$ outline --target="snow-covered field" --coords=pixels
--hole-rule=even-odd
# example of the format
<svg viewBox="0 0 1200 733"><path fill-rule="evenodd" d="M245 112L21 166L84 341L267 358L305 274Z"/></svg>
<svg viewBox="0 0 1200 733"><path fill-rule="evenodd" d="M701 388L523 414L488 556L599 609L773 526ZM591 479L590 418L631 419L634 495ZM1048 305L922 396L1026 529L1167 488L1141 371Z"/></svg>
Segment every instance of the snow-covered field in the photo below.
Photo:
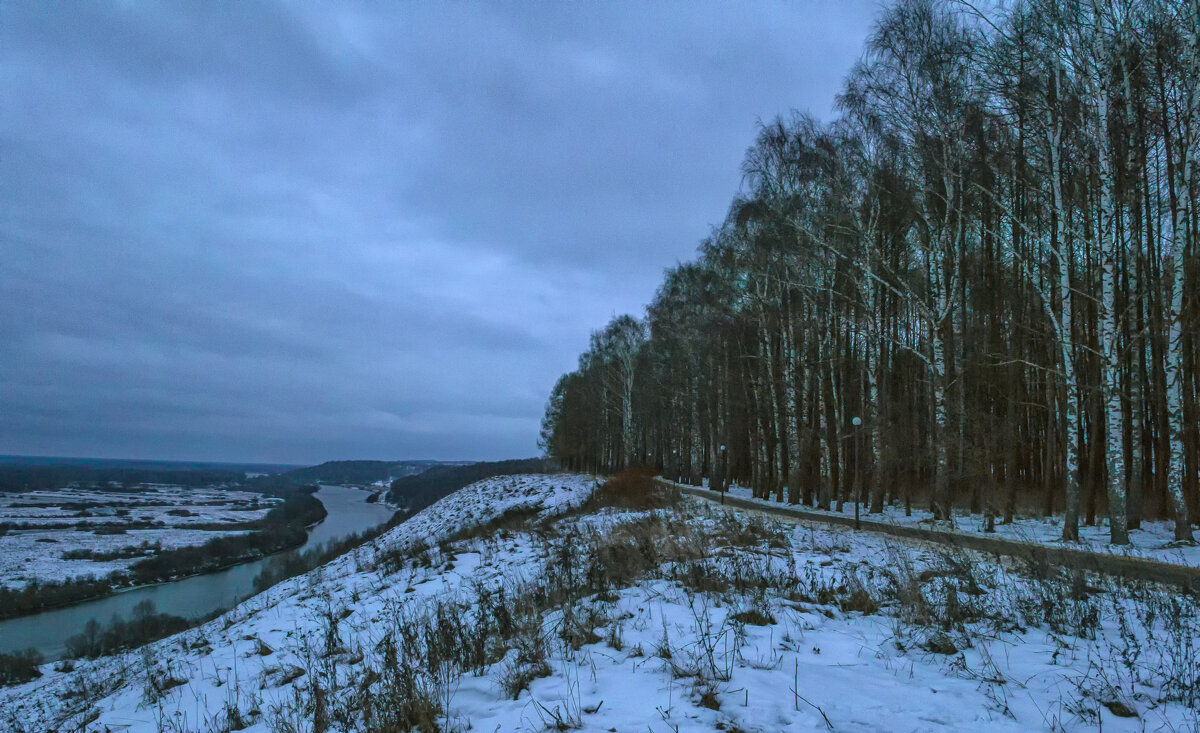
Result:
<svg viewBox="0 0 1200 733"><path fill-rule="evenodd" d="M589 476L508 476L477 483L441 501L368 544L304 576L282 583L205 625L122 656L75 664L75 668L0 692L0 724L13 730L252 731L541 730L643 731L926 730L1200 730L1200 624L1196 600L1171 589L1125 587L1094 578L1035 580L990 558L833 527L802 526L724 510L690 499L662 509L574 511L596 486Z"/></svg>
<svg viewBox="0 0 1200 733"><path fill-rule="evenodd" d="M951 522L935 522L932 513L926 509L913 507L911 515L906 516L903 506L885 506L883 514L860 514L864 520L902 525L921 526L974 535L995 537L1038 544L1062 546L1078 549L1151 559L1188 566L1200 566L1200 544L1182 545L1174 541L1173 522L1144 520L1140 528L1129 531L1130 546L1114 546L1109 543L1109 528L1104 518L1093 526L1079 525L1079 542L1065 544L1062 540L1062 517L1016 517L1011 524L1003 524L997 519L994 533L985 533L986 519L983 515L956 514ZM734 485L729 491L729 495L754 501L750 488ZM840 516L853 516L853 503L846 503ZM802 506L805 511L816 513L840 514L834 511L823 512L808 506ZM779 505L773 501L758 500L767 505Z"/></svg>
<svg viewBox="0 0 1200 733"><path fill-rule="evenodd" d="M102 578L129 567L138 557L100 560L63 558L64 553L85 550L110 553L131 547L159 544L164 550L202 544L217 536L240 533L244 530L194 529L188 525L238 524L263 517L275 501L254 493L219 489L155 485L144 491L128 492L71 488L0 495L0 523L16 527L0 536L0 585L18 588L33 580L41 582L87 577ZM125 529L121 534L95 533L113 527Z"/></svg>

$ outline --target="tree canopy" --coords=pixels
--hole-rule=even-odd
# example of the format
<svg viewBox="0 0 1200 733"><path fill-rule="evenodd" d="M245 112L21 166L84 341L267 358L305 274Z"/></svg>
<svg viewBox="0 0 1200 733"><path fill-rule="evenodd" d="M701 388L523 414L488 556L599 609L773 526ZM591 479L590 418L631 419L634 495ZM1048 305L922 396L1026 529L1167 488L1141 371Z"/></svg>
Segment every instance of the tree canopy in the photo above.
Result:
<svg viewBox="0 0 1200 733"><path fill-rule="evenodd" d="M698 259L669 270L642 319L623 315L595 333L577 368L556 383L543 421L542 446L568 468L605 472L642 464L683 480L748 484L760 496L823 506L862 499L878 512L887 501L926 502L940 519L961 507L1006 520L1022 508L1065 513L1063 538L1076 539L1079 523L1108 517L1114 544L1147 517L1168 516L1184 541L1200 517L1200 252L1200 0L1014 0L984 11L963 1L905 0L884 10L837 100L841 116L828 124L798 112L762 125L743 163L744 183L723 221L700 246Z"/></svg>

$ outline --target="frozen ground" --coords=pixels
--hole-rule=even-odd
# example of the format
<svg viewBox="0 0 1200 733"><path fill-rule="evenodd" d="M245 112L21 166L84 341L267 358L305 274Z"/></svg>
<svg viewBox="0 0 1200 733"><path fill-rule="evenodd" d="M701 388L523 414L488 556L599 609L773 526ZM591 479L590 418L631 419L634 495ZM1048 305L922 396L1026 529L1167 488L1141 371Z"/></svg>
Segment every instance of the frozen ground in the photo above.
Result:
<svg viewBox="0 0 1200 733"><path fill-rule="evenodd" d="M913 507L911 516L906 516L903 506L886 506L882 514L860 514L864 520L903 525L922 526L967 534L996 537L1038 544L1056 545L1098 552L1145 558L1188 566L1200 566L1200 544L1180 545L1174 541L1173 523L1166 521L1143 521L1140 529L1130 530L1130 546L1116 546L1109 544L1109 530L1106 520L1092 526L1080 525L1080 540L1076 543L1062 543L1062 517L1018 517L1010 524L995 523L995 533L984 533L986 523L984 515L957 514L951 522L935 522L929 510ZM753 501L751 489L735 485L729 491L730 495ZM853 516L853 504L848 502L840 516ZM808 506L801 506L806 511L817 513L840 514L835 511L823 512ZM773 501L757 500L769 505L778 505Z"/></svg>
<svg viewBox="0 0 1200 733"><path fill-rule="evenodd" d="M235 524L261 518L276 501L248 492L217 489L154 485L144 491L128 492L71 488L0 495L0 523L13 527L0 536L0 585L18 588L33 580L43 582L91 576L101 578L128 567L139 558L105 560L65 559L62 554L75 550L110 552L157 542L165 549L201 544L217 536L242 533L238 530L194 529L193 525ZM126 529L124 534L95 534L98 528L147 526L152 528Z"/></svg>
<svg viewBox="0 0 1200 733"><path fill-rule="evenodd" d="M67 488L0 495L0 523L32 524L45 523L83 522L97 524L126 521L161 522L170 527L205 522L239 522L263 516L276 500L262 497L256 493L215 488L194 488L165 485L152 485L142 491L100 491L82 488ZM186 509L188 514L180 516L169 512Z"/></svg>
<svg viewBox="0 0 1200 733"><path fill-rule="evenodd" d="M475 484L441 501L362 548L261 594L206 625L122 656L87 662L0 693L0 725L23 730L221 731L408 730L432 721L441 730L733 731L1134 730L1196 731L1200 713L1197 602L1174 591L1123 588L1097 579L1033 580L990 559L846 530L774 522L689 501L658 510L592 509L570 512L593 492L592 478L560 475L498 478Z"/></svg>

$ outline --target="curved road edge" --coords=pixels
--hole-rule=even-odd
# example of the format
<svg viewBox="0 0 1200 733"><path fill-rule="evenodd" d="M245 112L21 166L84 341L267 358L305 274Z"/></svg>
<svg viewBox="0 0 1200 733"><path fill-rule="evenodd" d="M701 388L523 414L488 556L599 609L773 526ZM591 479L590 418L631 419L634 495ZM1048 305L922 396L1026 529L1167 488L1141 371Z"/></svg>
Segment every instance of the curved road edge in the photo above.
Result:
<svg viewBox="0 0 1200 733"><path fill-rule="evenodd" d="M1052 565L1072 569L1084 570L1127 579L1173 585L1192 592L1200 592L1200 568L1145 559L1064 547L1060 547L932 529L899 525L863 519L859 523L863 530L1026 560L1036 567ZM757 511L787 519L854 527L853 517L811 512L793 505L774 504L722 494L718 492L659 479L654 480L662 486L679 490L684 494L728 507Z"/></svg>

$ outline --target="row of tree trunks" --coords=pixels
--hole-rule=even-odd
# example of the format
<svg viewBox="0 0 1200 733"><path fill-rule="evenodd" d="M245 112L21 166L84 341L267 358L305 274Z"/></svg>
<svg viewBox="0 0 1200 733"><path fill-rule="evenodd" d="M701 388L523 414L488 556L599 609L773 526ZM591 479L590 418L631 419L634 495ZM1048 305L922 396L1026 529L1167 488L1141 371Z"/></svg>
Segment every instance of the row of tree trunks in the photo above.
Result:
<svg viewBox="0 0 1200 733"><path fill-rule="evenodd" d="M609 470L644 464L722 488L735 481L761 497L838 508L855 501L878 513L890 502L923 503L941 520L963 509L984 514L989 525L1028 512L1063 513L1063 538L1077 540L1081 525L1107 521L1111 542L1124 544L1145 519L1170 519L1179 541L1189 541L1200 514L1200 204L1200 0L1018 0L981 13L974 4L936 0L905 0L884 12L838 99L841 118L827 125L800 114L764 125L744 161L744 186L725 220L701 246L698 260L670 270L643 320L622 316L595 334L577 369L556 384L543 425L543 446L566 464Z"/></svg>

